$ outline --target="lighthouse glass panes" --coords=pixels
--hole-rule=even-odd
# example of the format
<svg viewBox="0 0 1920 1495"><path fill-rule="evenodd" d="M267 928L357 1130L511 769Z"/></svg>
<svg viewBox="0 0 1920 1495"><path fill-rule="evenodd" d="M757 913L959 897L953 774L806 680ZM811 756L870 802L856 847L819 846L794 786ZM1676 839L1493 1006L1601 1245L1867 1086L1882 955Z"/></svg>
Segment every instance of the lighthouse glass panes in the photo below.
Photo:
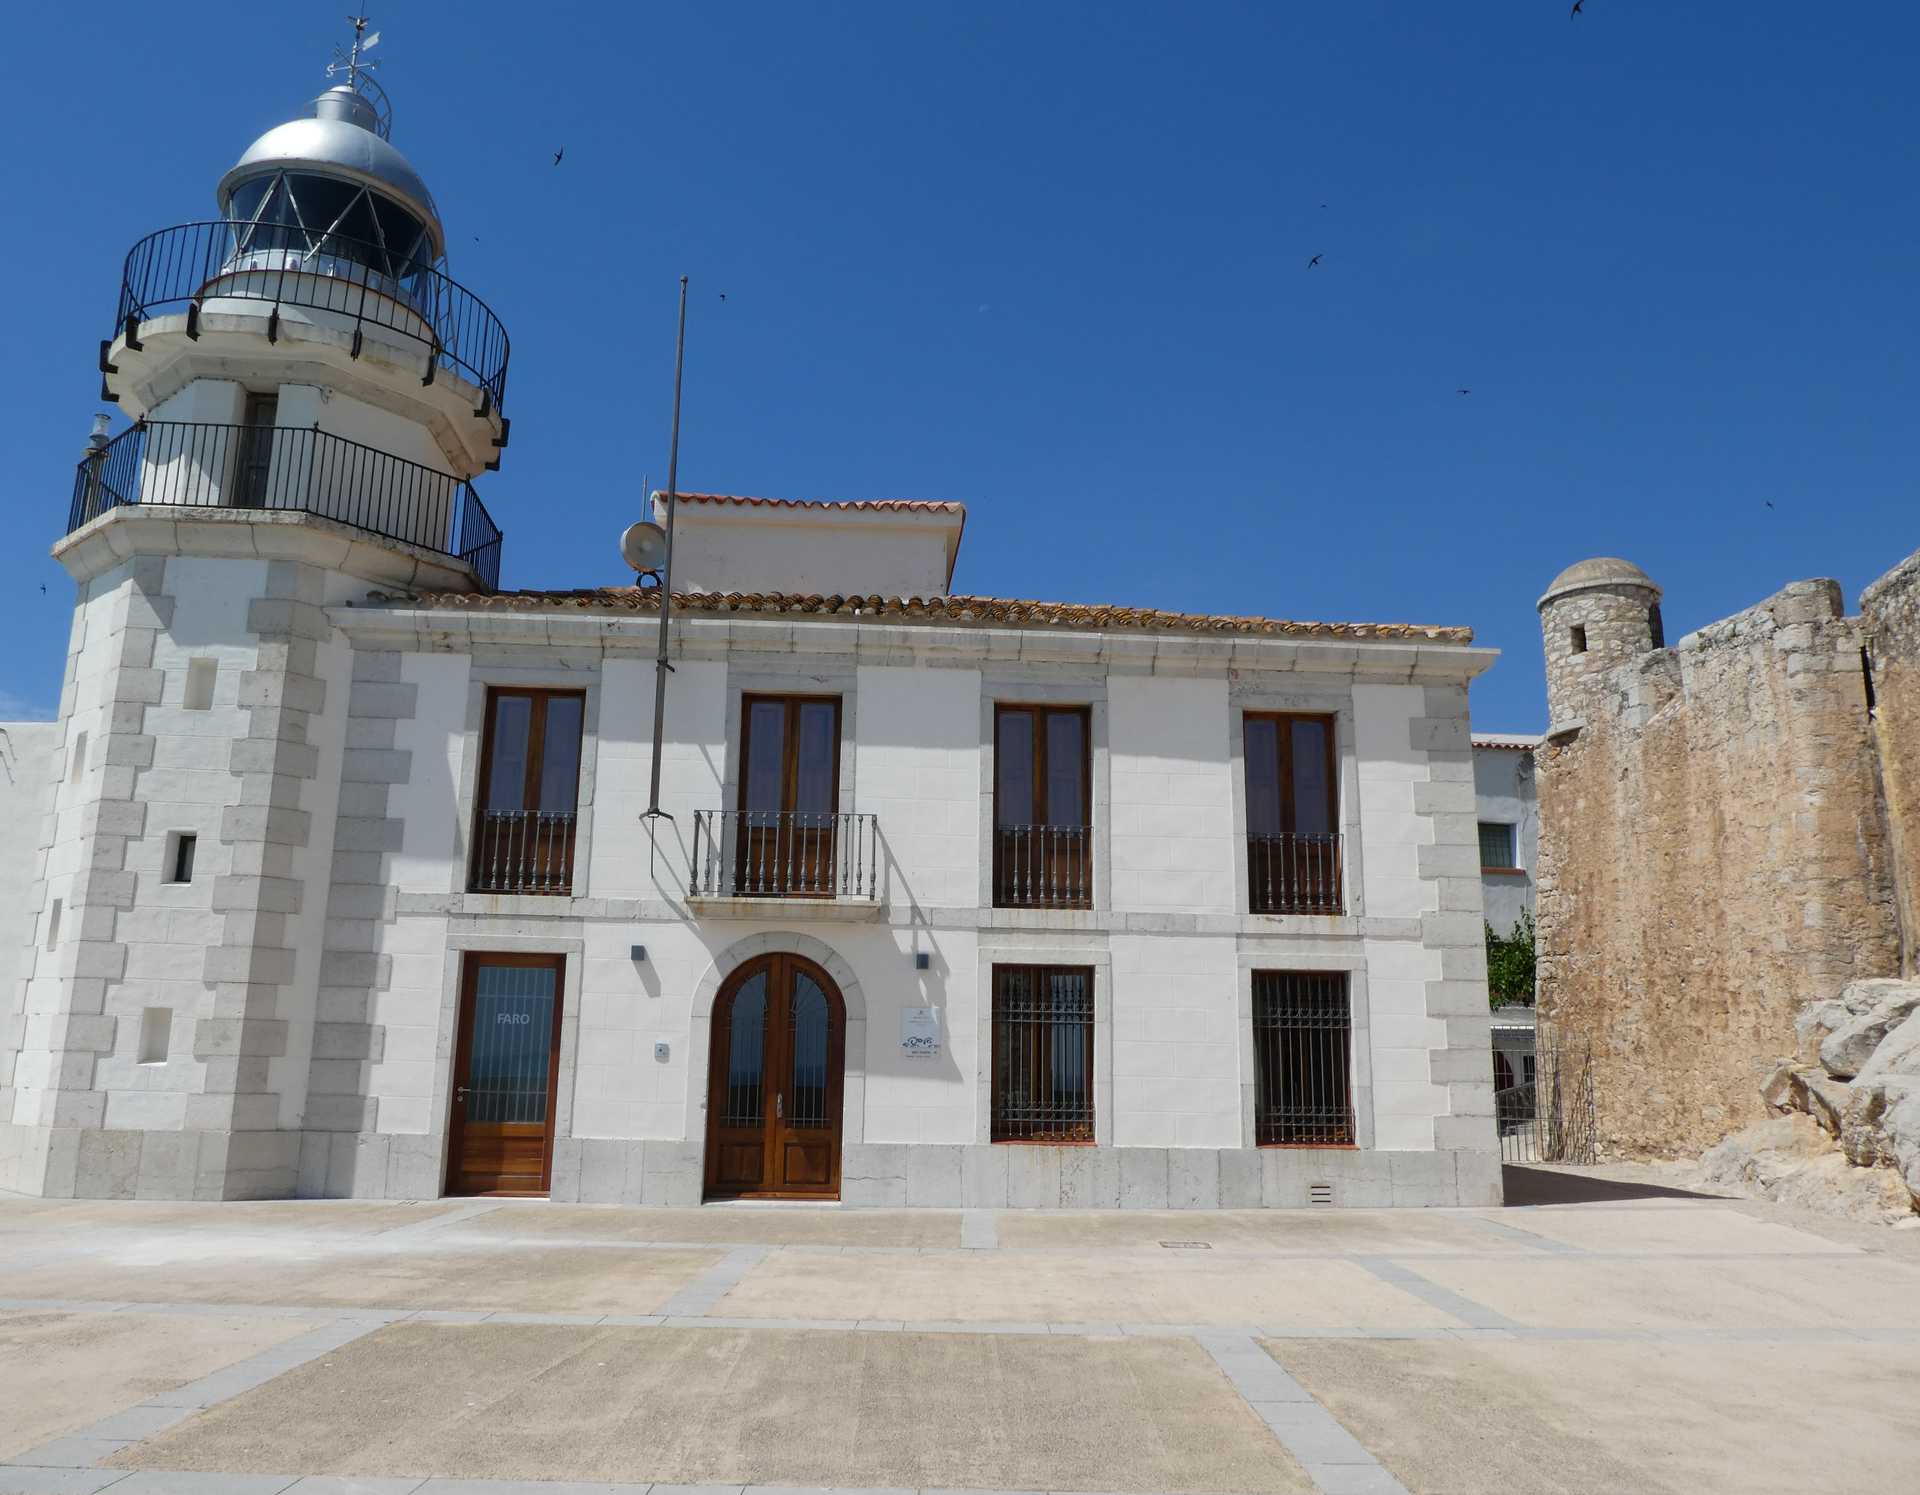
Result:
<svg viewBox="0 0 1920 1495"><path fill-rule="evenodd" d="M427 283L421 273L430 268L431 251L426 228L407 209L356 183L310 173L283 171L240 183L229 196L227 214L236 243L228 269L297 269L319 273L340 273L339 264L357 265L401 286L419 276L422 291Z"/></svg>

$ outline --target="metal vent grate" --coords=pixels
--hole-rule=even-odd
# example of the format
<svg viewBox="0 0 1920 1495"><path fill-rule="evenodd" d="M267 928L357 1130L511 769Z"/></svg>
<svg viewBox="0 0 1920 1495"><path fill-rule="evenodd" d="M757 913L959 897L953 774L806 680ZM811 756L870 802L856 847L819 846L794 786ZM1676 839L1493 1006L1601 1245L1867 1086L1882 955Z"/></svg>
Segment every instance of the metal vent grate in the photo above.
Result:
<svg viewBox="0 0 1920 1495"><path fill-rule="evenodd" d="M1329 1182L1317 1182L1309 1185L1308 1198L1309 1205L1333 1205L1333 1185Z"/></svg>

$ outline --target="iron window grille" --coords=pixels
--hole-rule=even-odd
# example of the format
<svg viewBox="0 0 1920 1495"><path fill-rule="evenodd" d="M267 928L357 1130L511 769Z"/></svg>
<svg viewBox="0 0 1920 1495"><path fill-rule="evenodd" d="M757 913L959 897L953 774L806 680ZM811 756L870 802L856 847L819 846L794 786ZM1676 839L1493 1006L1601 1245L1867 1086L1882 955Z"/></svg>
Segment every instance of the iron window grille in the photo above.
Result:
<svg viewBox="0 0 1920 1495"><path fill-rule="evenodd" d="M1356 1144L1351 1082L1351 1017L1348 975L1342 972L1257 971L1252 974L1253 1022L1256 1065L1255 1142L1264 1146L1352 1146Z"/></svg>
<svg viewBox="0 0 1920 1495"><path fill-rule="evenodd" d="M1090 968L995 965L993 977L993 1058L991 1104L991 1139L996 1142L1092 1143L1095 1133L1093 1081L1094 1029L1093 975Z"/></svg>
<svg viewBox="0 0 1920 1495"><path fill-rule="evenodd" d="M1481 867L1489 869L1512 870L1516 868L1514 827L1508 823L1478 822L1478 832Z"/></svg>

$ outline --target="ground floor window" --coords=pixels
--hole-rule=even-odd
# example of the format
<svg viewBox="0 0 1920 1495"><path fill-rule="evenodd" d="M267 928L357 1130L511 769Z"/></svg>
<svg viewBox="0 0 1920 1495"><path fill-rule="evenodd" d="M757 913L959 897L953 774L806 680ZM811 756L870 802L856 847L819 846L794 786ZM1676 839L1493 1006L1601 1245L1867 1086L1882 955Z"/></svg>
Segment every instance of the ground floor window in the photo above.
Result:
<svg viewBox="0 0 1920 1495"><path fill-rule="evenodd" d="M993 1026L991 1098L991 1137L994 1142L1091 1143L1095 1137L1093 1079L1094 1033L1093 975L1090 968L1016 965L995 965L993 973Z"/></svg>
<svg viewBox="0 0 1920 1495"><path fill-rule="evenodd" d="M1356 1142L1351 1086L1351 1021L1348 974L1341 972L1256 971L1252 973L1252 1002L1256 1076L1255 1139L1258 1145L1301 1146L1351 1146Z"/></svg>

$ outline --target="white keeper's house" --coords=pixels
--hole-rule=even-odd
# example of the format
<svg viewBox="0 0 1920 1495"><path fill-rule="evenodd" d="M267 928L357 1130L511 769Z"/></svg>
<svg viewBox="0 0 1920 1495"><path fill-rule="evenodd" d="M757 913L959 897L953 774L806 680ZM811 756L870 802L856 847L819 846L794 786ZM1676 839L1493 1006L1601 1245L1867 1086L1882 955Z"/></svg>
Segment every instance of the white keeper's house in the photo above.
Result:
<svg viewBox="0 0 1920 1495"><path fill-rule="evenodd" d="M657 819L649 809L660 592L651 585L499 591L502 539L476 489L508 445L507 333L488 307L445 274L442 221L365 84L328 89L306 116L263 134L218 183L218 218L152 233L133 247L99 365L127 427L104 420L77 471L68 531L53 549L79 586L43 813L11 816L0 855L35 871L5 923L11 972L0 1031L0 1187L53 1196L193 1199L506 1193L652 1205L767 1196L872 1205L1157 1207L1488 1204L1499 1200L1468 685L1493 659L1464 628L1282 621L951 594L965 511L953 502L802 502L680 494ZM615 579L612 534L582 564Z"/></svg>

